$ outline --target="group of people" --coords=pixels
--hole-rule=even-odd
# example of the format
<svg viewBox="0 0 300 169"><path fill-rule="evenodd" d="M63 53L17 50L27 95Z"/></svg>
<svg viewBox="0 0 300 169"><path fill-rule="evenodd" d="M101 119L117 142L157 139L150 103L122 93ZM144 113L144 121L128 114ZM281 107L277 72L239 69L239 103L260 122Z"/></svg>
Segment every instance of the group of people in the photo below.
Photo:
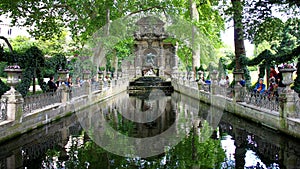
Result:
<svg viewBox="0 0 300 169"><path fill-rule="evenodd" d="M229 78L229 76L226 76L226 78L223 76L221 76L221 80L219 82L219 86L224 87L229 87L230 83Z"/></svg>
<svg viewBox="0 0 300 169"><path fill-rule="evenodd" d="M48 91L51 92L55 92L61 84L60 77L57 77L59 78L55 81L53 76L51 76L47 84L48 88ZM73 85L72 80L72 76L68 76L70 77L66 80L68 81L62 82L65 83L68 87L72 87Z"/></svg>
<svg viewBox="0 0 300 169"><path fill-rule="evenodd" d="M259 78L259 80L257 84L256 84L254 89L252 90L255 92L261 94L266 94L269 96L278 96L283 90L285 86L282 82L282 75L279 71L279 73L276 71L274 66L271 66L270 71L269 82L269 86L266 90L266 84L265 86L263 78ZM278 67L278 70L282 69L280 68L282 67Z"/></svg>

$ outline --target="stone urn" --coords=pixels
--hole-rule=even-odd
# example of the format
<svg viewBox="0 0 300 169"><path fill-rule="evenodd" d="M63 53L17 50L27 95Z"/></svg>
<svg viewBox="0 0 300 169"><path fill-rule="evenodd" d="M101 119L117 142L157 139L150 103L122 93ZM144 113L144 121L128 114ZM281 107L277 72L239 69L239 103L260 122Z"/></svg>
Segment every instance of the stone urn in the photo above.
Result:
<svg viewBox="0 0 300 169"><path fill-rule="evenodd" d="M67 80L67 75L68 77L69 70L65 69L59 69L57 73L59 74L60 82L63 82Z"/></svg>
<svg viewBox="0 0 300 169"><path fill-rule="evenodd" d="M100 70L98 71L99 79L102 80L103 80L103 76L104 72Z"/></svg>
<svg viewBox="0 0 300 169"><path fill-rule="evenodd" d="M12 66L7 66L4 70L4 72L6 72L8 77L7 79L7 83L11 88L11 90L15 90L14 88L19 82L19 77L22 72L22 70L18 65L14 65Z"/></svg>
<svg viewBox="0 0 300 169"><path fill-rule="evenodd" d="M292 92L290 85L294 82L293 79L293 72L297 69L291 68L284 68L279 70L282 74L283 77L282 82L285 86L286 84L286 87L284 91L285 92L287 93Z"/></svg>

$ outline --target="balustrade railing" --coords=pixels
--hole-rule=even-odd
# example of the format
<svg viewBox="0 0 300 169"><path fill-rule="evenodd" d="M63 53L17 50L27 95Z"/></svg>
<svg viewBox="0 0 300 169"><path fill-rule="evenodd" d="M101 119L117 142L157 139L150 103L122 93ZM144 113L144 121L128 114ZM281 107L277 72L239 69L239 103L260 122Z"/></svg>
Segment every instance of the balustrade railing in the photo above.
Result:
<svg viewBox="0 0 300 169"><path fill-rule="evenodd" d="M265 93L261 94L257 93L253 93L252 91L241 90L242 100L248 104L256 106L260 108L265 108L274 111L279 111L279 100L278 95L277 95L273 93ZM215 85L213 89L215 94L224 96L228 98L233 98L234 94L234 88L228 87L222 87L218 85ZM196 82L188 81L184 76L182 77L178 77L177 81L178 83L192 88L196 88ZM201 89L205 91L210 93L212 90L212 84L208 84L205 83L201 84ZM295 100L296 108L297 110L295 111L299 112L299 117L300 115L300 103L299 99Z"/></svg>
<svg viewBox="0 0 300 169"><path fill-rule="evenodd" d="M26 114L30 113L33 111L47 106L53 104L62 102L61 101L61 92L59 91L55 92L50 92L34 95L24 97L23 111L25 115Z"/></svg>
<svg viewBox="0 0 300 169"><path fill-rule="evenodd" d="M100 90L100 85L97 81L97 83L92 83L91 86L91 91L94 92Z"/></svg>
<svg viewBox="0 0 300 169"><path fill-rule="evenodd" d="M7 99L6 98L2 98L0 104L0 122L6 120L7 120Z"/></svg>
<svg viewBox="0 0 300 169"><path fill-rule="evenodd" d="M229 98L233 98L233 92L234 92L233 88L230 87L216 86L215 92L216 94L224 96Z"/></svg>
<svg viewBox="0 0 300 169"><path fill-rule="evenodd" d="M204 84L203 83L202 88L205 92L210 92L210 86L211 88L210 84Z"/></svg>
<svg viewBox="0 0 300 169"><path fill-rule="evenodd" d="M243 98L244 98L244 101L248 104L256 106L261 108L265 108L270 110L279 111L279 98L277 94L271 93L266 93L268 92L262 93L250 91L246 91Z"/></svg>
<svg viewBox="0 0 300 169"><path fill-rule="evenodd" d="M72 99L78 97L82 97L80 96L86 95L88 94L85 86L81 86L83 87L73 87L70 89L70 93L69 98Z"/></svg>

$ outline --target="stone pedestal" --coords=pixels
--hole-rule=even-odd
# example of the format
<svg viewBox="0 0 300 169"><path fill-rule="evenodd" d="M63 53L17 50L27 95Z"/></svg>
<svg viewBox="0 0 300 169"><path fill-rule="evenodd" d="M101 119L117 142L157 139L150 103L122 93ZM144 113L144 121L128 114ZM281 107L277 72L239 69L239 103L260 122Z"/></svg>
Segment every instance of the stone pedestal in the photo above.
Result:
<svg viewBox="0 0 300 169"><path fill-rule="evenodd" d="M294 92L283 92L279 97L280 104L279 109L280 117L287 118L285 117L294 118L298 118L299 116L296 111L296 106L294 100Z"/></svg>
<svg viewBox="0 0 300 169"><path fill-rule="evenodd" d="M4 70L7 74L8 78L7 79L7 83L10 87L10 90L5 93L1 98L1 101L5 101L6 103L7 104L2 107L1 107L2 116L7 116L2 118L9 120L18 121L19 121L23 113L23 106L24 100L21 94L16 90L15 91L15 87L19 82L19 75L21 74L22 70L18 65L13 65L15 66L9 66ZM6 111L4 112L2 112L2 111ZM7 112L6 113L6 114L3 113Z"/></svg>
<svg viewBox="0 0 300 169"><path fill-rule="evenodd" d="M21 94L12 87L12 88L3 95L2 94L1 100L6 100L7 106L6 104L7 120L19 121L22 115L23 110L23 106L24 100Z"/></svg>
<svg viewBox="0 0 300 169"><path fill-rule="evenodd" d="M91 93L91 84L87 81L85 81L82 86L84 88L85 94L90 95Z"/></svg>
<svg viewBox="0 0 300 169"><path fill-rule="evenodd" d="M234 73L233 71L235 83L234 88L234 102L242 102L244 100L243 97L243 96L245 92L245 87L243 87L240 85L239 84L240 80L243 79L244 79L244 75L243 71L235 71Z"/></svg>
<svg viewBox="0 0 300 169"><path fill-rule="evenodd" d="M217 92L216 91L218 86L218 82L217 78L218 72L215 70L214 70L210 73L211 79L211 92L212 94L216 94Z"/></svg>
<svg viewBox="0 0 300 169"><path fill-rule="evenodd" d="M165 68L161 67L159 69L159 75L160 77L164 76L164 69Z"/></svg>
<svg viewBox="0 0 300 169"><path fill-rule="evenodd" d="M279 109L280 117L284 117L283 118L287 117L294 118L298 118L299 116L297 111L296 113L296 107L295 102L294 102L297 96L297 95L290 87L290 86L293 82L292 76L295 69L291 68L287 68L289 69L281 69L280 72L281 72L283 76L282 83L287 86L279 97L280 104Z"/></svg>
<svg viewBox="0 0 300 169"><path fill-rule="evenodd" d="M99 82L99 90L102 91L103 89L104 84L102 79L100 79Z"/></svg>
<svg viewBox="0 0 300 169"><path fill-rule="evenodd" d="M62 83L59 87L57 92L61 92L61 102L64 103L68 102L69 100L70 89L69 88L65 83Z"/></svg>

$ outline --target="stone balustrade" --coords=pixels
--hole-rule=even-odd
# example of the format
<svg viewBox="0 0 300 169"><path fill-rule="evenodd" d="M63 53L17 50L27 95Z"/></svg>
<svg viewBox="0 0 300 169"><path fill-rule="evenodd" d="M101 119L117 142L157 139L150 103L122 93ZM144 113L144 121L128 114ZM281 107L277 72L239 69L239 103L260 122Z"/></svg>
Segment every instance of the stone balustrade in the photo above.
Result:
<svg viewBox="0 0 300 169"><path fill-rule="evenodd" d="M64 84L61 85L56 92L43 93L38 95L34 95L23 98L20 94L15 91L11 91L5 94L1 97L0 111L0 142L21 134L57 119L77 111L108 98L121 92L126 91L129 81L127 77L123 77L118 79L112 79L112 85L103 88L104 81L96 82L99 84L90 84L86 82L80 87L74 87L70 89Z"/></svg>
<svg viewBox="0 0 300 169"><path fill-rule="evenodd" d="M23 114L25 115L31 113L35 110L40 109L53 104L60 103L61 101L61 92L59 91L57 92L50 92L39 94L28 96L24 97L23 110Z"/></svg>
<svg viewBox="0 0 300 169"><path fill-rule="evenodd" d="M172 85L174 86L174 90L214 106L222 108L227 111L237 115L265 125L283 132L300 138L300 100L297 93L290 89L291 79L290 75L286 76L289 77L287 88L278 96L273 94L265 93L261 94L257 93L253 93L253 91L246 91L245 87L238 85L234 88L222 87L218 85L218 81L214 79L211 80L210 84L206 83L201 80L198 81L198 89L194 85L195 81L191 81L186 77L186 73L178 74L181 76L174 76L172 79ZM216 77L216 73L215 73L212 78Z"/></svg>

